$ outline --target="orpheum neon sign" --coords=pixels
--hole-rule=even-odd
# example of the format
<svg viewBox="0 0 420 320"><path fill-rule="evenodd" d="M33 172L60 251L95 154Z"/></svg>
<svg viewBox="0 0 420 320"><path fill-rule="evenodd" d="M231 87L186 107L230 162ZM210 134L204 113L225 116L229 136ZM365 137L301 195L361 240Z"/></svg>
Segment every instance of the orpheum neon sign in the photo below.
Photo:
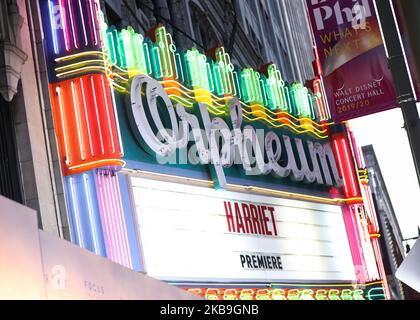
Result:
<svg viewBox="0 0 420 320"><path fill-rule="evenodd" d="M322 144L318 142L307 141L310 157L309 161L301 139L295 138L294 143L297 147L299 160L296 159L296 153L293 149L291 138L286 135L281 136L286 150L288 162L286 166L282 166L280 162L283 152L280 137L273 131L269 131L266 135L262 129L262 137L258 137L257 131L251 126L247 125L242 130L243 115L241 106L238 100L233 98L227 102L232 130L223 118L218 117L211 119L207 107L204 103L199 103L200 117L187 112L184 105L179 103L174 108L162 85L156 81L144 75L138 75L132 79L131 89L132 114L140 136L139 142L145 144L145 148L150 149L151 153L161 158L169 158L179 149L186 148L189 141L190 131L193 138L201 163L206 164L211 163L215 169L218 185L223 188L227 185L223 170L224 167L230 167L234 164L241 164L246 173L250 175L266 175L272 173L276 176L282 178L291 176L293 180L342 187L342 182L338 172L333 151L329 143ZM158 110L158 100L162 100L169 114L172 129L165 128ZM158 133L157 135L153 129L147 114L150 114ZM183 136L179 132L177 114L183 127ZM204 131L200 129L199 123L203 123ZM218 143L221 136L223 143ZM310 161L312 164L312 171L309 166ZM301 166L297 166L298 160ZM268 157L268 162L264 159Z"/></svg>
<svg viewBox="0 0 420 320"><path fill-rule="evenodd" d="M160 25L143 36L130 27L120 30L108 26L96 0L82 1L71 0L63 1L45 1L49 13L51 33L49 37L51 90L56 132L58 137L63 170L66 176L97 168L114 166L118 170L123 164L124 149L117 116L115 94L130 93L132 106L130 114L136 137L140 145L159 160L171 161L171 156L193 143L199 164L211 164L211 171L217 186L226 187L225 169L238 165L249 175L267 175L310 184L339 187L343 185L341 168L348 168L336 155L329 140L330 115L322 93L322 82L314 83L315 94L299 83L286 84L275 64L264 65L258 72L251 68L237 69L222 46L211 50L205 55L194 48L183 52L177 50L170 34ZM162 119L163 109L166 119ZM146 96L141 95L144 88Z"/></svg>

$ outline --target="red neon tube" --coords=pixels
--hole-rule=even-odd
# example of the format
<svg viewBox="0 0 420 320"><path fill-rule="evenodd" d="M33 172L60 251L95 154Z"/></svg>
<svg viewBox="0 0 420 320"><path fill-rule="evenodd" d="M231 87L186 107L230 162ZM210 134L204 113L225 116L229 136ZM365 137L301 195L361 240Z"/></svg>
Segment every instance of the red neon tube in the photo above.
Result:
<svg viewBox="0 0 420 320"><path fill-rule="evenodd" d="M343 187L345 198L350 199L361 198L361 193L355 167L354 160L351 150L350 144L348 138L346 129L344 125L337 125L332 132L332 137L333 149L335 154L339 172L343 180ZM362 200L354 199L355 202L362 202Z"/></svg>

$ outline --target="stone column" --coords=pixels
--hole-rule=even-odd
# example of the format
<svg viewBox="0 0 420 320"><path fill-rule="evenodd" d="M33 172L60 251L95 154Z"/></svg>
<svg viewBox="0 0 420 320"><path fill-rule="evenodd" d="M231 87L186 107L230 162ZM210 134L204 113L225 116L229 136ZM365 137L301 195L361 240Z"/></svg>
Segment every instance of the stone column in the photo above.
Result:
<svg viewBox="0 0 420 320"><path fill-rule="evenodd" d="M24 19L19 13L19 9L16 0L0 1L0 19L2 20L0 24L0 93L4 99L8 102L12 101L13 97L16 95L18 83L21 76L22 68L23 65L27 59L27 54L21 49L21 27L22 29Z"/></svg>

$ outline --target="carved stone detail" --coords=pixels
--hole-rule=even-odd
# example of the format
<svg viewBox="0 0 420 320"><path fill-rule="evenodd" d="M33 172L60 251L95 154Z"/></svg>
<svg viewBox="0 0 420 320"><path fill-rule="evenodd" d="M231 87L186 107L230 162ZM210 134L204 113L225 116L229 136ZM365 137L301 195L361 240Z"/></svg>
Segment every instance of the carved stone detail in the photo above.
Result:
<svg viewBox="0 0 420 320"><path fill-rule="evenodd" d="M22 66L26 61L28 57L26 53L21 48L21 29L23 25L24 19L19 13L19 8L16 0L0 1L0 93L5 100L9 102L11 101L17 92L18 83L21 77Z"/></svg>

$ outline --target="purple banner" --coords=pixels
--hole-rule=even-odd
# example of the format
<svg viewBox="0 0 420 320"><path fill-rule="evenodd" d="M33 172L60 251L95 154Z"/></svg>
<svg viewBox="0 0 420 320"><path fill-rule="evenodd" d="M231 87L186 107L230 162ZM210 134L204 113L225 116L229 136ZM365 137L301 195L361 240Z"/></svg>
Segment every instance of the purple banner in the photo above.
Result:
<svg viewBox="0 0 420 320"><path fill-rule="evenodd" d="M392 81L392 77L387 65L387 60L379 26L372 0L307 0L308 11L323 77L326 95L333 120L339 122L390 109L397 106L395 90Z"/></svg>

